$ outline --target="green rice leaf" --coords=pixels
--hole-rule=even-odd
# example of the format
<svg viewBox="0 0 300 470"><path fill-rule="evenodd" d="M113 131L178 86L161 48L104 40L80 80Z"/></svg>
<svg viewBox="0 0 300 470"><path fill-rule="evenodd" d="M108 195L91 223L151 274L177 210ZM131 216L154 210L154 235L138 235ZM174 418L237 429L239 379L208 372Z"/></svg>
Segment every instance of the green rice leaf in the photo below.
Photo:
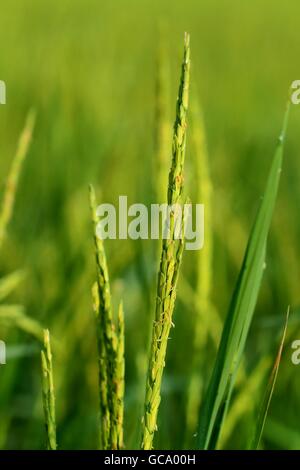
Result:
<svg viewBox="0 0 300 470"><path fill-rule="evenodd" d="M264 196L259 209L252 229L241 269L226 319L214 368L204 402L199 427L198 444L201 449L209 449L211 440L216 443L215 429L221 429L220 421L224 421L224 414L221 410L225 410L234 385L236 373L240 363L257 300L265 265L265 257L267 238L277 195L280 177L283 153L283 144L285 139L289 108L288 108L285 115L283 129L279 138L266 186Z"/></svg>

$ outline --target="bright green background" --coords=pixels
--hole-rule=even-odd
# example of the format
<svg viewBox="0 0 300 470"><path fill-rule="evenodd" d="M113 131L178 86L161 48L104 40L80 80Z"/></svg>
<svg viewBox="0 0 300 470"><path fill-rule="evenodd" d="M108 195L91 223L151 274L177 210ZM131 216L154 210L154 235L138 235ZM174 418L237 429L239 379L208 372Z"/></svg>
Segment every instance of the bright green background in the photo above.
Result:
<svg viewBox="0 0 300 470"><path fill-rule="evenodd" d="M300 79L299 1L257 0L118 1L102 2L94 0L2 0L0 8L0 79L7 83L7 105L0 107L0 184L4 183L27 111L31 106L37 109L37 124L30 153L23 170L13 222L0 258L0 276L22 266L28 271L25 283L10 300L23 303L28 313L50 329L61 345L62 352L55 357L57 396L58 441L61 448L95 448L97 444L97 369L94 326L90 290L94 274L94 262L88 202L87 183L92 182L105 202L116 202L119 195L127 193L130 202L151 203L154 153L154 96L159 25L163 24L170 64L170 119L174 113L184 30L191 33L193 87L198 88L205 119L214 191L215 258L214 263L214 302L224 318L241 261L247 238L262 191L281 124L289 86L293 80ZM246 353L246 364L249 377L261 355L275 354L286 308L292 306L291 326L264 440L266 448L300 448L299 409L300 367L292 366L290 343L300 337L299 318L296 312L299 301L300 226L299 221L300 181L299 149L300 108L293 107L291 116L279 197L270 238L266 272ZM152 263L155 242L114 241L107 244L108 260L115 298L124 297L126 316L127 374L125 439L127 447L136 446L139 439L144 390L143 355L146 349L150 310L148 282L156 268ZM9 347L22 345L21 357L11 358L0 372L0 447L5 448L44 448L44 433L41 400L39 346L30 337L13 330L0 332ZM190 362L194 312L186 309L179 300L169 348L156 446L162 448L182 448L184 440L184 401ZM249 404L249 412L239 421L226 447L246 448L263 390ZM182 267L186 277L193 277L193 255L188 254ZM207 348L207 371L212 369L215 351ZM190 152L188 147L187 170L188 176Z"/></svg>

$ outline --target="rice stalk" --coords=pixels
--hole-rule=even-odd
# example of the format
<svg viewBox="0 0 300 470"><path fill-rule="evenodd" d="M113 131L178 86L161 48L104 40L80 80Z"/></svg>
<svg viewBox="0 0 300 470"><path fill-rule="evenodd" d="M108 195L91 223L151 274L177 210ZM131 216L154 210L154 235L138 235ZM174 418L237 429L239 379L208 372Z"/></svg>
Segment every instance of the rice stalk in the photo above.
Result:
<svg viewBox="0 0 300 470"><path fill-rule="evenodd" d="M125 335L124 314L123 303L121 302L119 306L118 316L117 333L117 340L116 371L116 395L115 393L116 401L116 433L117 447L121 450L124 446L123 426L124 414L124 402L125 380L125 359L124 355L125 349Z"/></svg>
<svg viewBox="0 0 300 470"><path fill-rule="evenodd" d="M101 448L105 450L123 449L123 428L124 398L124 318L122 304L119 309L118 324L116 329L113 319L112 303L109 278L106 257L103 242L96 234L98 219L96 211L96 201L94 189L90 185L90 203L94 228L94 237L96 257L97 273L97 280L96 287L93 288L94 308L96 314L97 328L98 358L99 370L100 418L101 422L100 429L100 438Z"/></svg>
<svg viewBox="0 0 300 470"><path fill-rule="evenodd" d="M44 415L46 429L47 449L50 450L56 450L57 446L56 437L56 428L55 405L55 398L53 376L52 355L51 350L50 339L50 335L48 330L44 330L44 348L41 352L42 380L43 403Z"/></svg>
<svg viewBox="0 0 300 470"><path fill-rule="evenodd" d="M98 285L97 283L93 286L94 310L96 316L97 324L97 335L98 357L99 381L99 395L100 417L100 448L106 451L110 447L109 443L110 429L110 411L108 403L108 380L107 376L106 355L106 351L104 345L104 333L102 327L102 322L100 322L99 313L99 298Z"/></svg>
<svg viewBox="0 0 300 470"><path fill-rule="evenodd" d="M33 132L35 121L35 113L31 110L27 117L24 128L21 134L15 156L13 160L9 174L6 182L3 199L2 207L0 213L0 249L5 237L8 225L12 216L13 208L16 195L16 192L21 170L23 162L27 155Z"/></svg>
<svg viewBox="0 0 300 470"><path fill-rule="evenodd" d="M160 267L158 275L155 320L153 326L146 389L144 413L142 427L142 441L141 446L143 450L152 449L154 434L157 427L157 418L160 401L162 379L169 335L172 324L172 318L175 304L177 283L182 256L183 246L183 239L175 240L174 211L170 213L170 230L169 237L163 240ZM169 207L181 201L183 185L183 170L186 140L186 122L188 103L190 66L190 56L189 35L185 34L184 56L181 79L177 103L176 118L174 127L172 164L170 169L167 199Z"/></svg>
<svg viewBox="0 0 300 470"><path fill-rule="evenodd" d="M152 181L152 185L151 190L156 203L161 204L165 199L165 189L168 182L169 160L169 150L171 143L171 137L170 132L172 125L169 118L169 91L170 87L169 64L166 49L166 42L164 32L164 27L160 23L158 34L158 44L155 68L155 88L154 111L154 156L151 167ZM142 244L139 244L140 251L138 255L138 259L140 264L139 273L143 291L147 294L144 298L144 305L147 312L147 324L145 328L145 339L143 347L136 356L136 365L139 377L138 379L141 389L141 402L144 398L145 376L148 365L148 355L151 343L152 323L152 309L154 309L156 293L157 263L160 261L161 249L160 243L157 243L151 250L151 260L145 259L145 252ZM151 266L150 277L145 269L146 265Z"/></svg>

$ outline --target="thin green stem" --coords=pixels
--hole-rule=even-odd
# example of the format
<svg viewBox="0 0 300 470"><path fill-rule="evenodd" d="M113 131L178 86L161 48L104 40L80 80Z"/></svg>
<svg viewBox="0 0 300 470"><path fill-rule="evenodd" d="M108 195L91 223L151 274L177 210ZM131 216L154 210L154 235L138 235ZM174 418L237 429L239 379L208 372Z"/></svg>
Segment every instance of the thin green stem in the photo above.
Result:
<svg viewBox="0 0 300 470"><path fill-rule="evenodd" d="M46 428L47 450L56 450L57 446L56 435L56 428L55 405L55 397L53 377L52 357L50 341L50 335L48 330L44 330L44 348L41 352L42 378L43 404L45 423Z"/></svg>

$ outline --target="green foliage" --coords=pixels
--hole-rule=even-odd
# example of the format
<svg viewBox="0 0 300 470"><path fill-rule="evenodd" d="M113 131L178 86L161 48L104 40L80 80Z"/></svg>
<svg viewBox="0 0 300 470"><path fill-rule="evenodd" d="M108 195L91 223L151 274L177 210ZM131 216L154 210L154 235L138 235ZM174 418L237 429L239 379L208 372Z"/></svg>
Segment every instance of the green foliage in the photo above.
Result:
<svg viewBox="0 0 300 470"><path fill-rule="evenodd" d="M161 389L162 400L158 415L155 448L165 449L197 448L194 423L199 421L198 413L192 411L192 425L187 426L187 395L191 378L197 376L199 396L193 395L192 410L200 405L212 371L228 304L268 169L269 156L281 119L285 92L298 73L297 61L300 51L298 35L300 6L298 0L290 0L289 4L275 0L244 2L157 0L106 2L91 0L87 9L85 0L54 0L50 3L33 0L2 0L0 26L1 78L7 83L7 104L0 107L0 194L2 202L16 144L27 110L34 105L38 117L30 150L19 179L13 215L6 229L0 253L1 303L0 338L7 343L8 361L1 369L0 392L0 449L41 449L45 447L38 354L43 325L49 326L55 358L55 382L57 393L57 423L59 431L59 449L95 449L98 445L99 374L90 288L95 280L95 264L92 255L90 217L86 199L86 187L91 180L101 189L101 201L115 204L120 194L127 194L130 202L153 203L153 192L165 196L172 135L173 107L177 92L182 32L188 29L192 38L192 80L185 168L185 187L194 204L201 189L196 179L193 107L199 99L205 126L211 184L211 232L213 257L210 276L210 304L206 327L204 353L200 352L195 365L196 323L203 321L198 274L205 264L205 253L184 252L177 292L175 326L171 330ZM268 243L267 267L226 419L223 424L218 448L247 448L258 418L257 409L282 320L282 313L289 303L293 314L289 323L289 334L261 443L263 449L299 448L300 375L297 367L290 365L289 341L299 338L299 315L293 313L299 305L300 252L299 235L299 108L294 107L289 129L284 170ZM140 447L146 369L145 360L153 318L152 303L156 301L151 286L156 283L157 267L154 258L161 248L153 241L114 240L105 242L114 312L118 310L119 300L123 298L126 317L126 391L124 405L124 441L127 449ZM164 25L163 52L158 51L157 21ZM20 268L27 274L21 282L8 277ZM160 169L157 162L160 149L162 157ZM159 81L161 101L156 98Z"/></svg>
<svg viewBox="0 0 300 470"><path fill-rule="evenodd" d="M90 188L90 203L94 228L94 235L96 259L97 271L97 285L93 288L94 306L96 315L97 325L98 358L99 370L100 408L101 424L100 428L101 442L101 448L105 450L110 449L123 449L123 424L124 402L124 383L125 375L124 352L124 316L122 303L119 307L117 326L113 319L112 303L107 265L103 242L96 234L98 220L97 215L95 194L91 185Z"/></svg>
<svg viewBox="0 0 300 470"><path fill-rule="evenodd" d="M243 262L231 303L226 319L215 365L205 398L200 420L199 445L200 449L207 449L215 446L231 395L237 373L241 360L257 300L265 265L266 247L268 234L274 209L278 188L282 163L283 147L286 131L288 115L287 111L282 132L280 136L267 183L264 195L251 232Z"/></svg>
<svg viewBox="0 0 300 470"><path fill-rule="evenodd" d="M143 421L142 442L141 446L143 450L152 449L154 434L157 428L157 416L161 398L161 386L166 357L167 348L175 303L177 283L181 264L184 240L175 238L175 214L173 208L170 213L170 232L168 238L163 239L160 266L158 275L155 317L153 325L152 338L146 387L145 406ZM181 78L177 102L176 117L174 128L172 162L169 177L167 200L170 207L181 202L183 183L183 169L185 153L186 139L187 115L190 72L190 52L189 35L186 33Z"/></svg>

